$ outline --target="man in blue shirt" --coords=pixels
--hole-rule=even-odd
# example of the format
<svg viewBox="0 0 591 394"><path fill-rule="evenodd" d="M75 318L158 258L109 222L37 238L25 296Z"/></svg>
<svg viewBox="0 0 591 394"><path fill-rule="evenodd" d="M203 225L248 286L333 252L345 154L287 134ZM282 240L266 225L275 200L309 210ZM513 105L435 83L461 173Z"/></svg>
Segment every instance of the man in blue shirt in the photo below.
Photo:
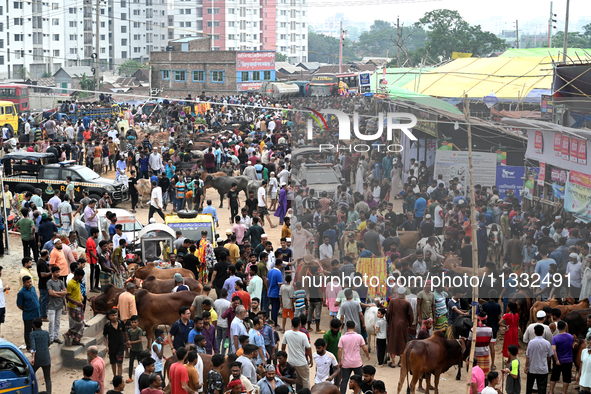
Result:
<svg viewBox="0 0 591 394"><path fill-rule="evenodd" d="M79 380L74 381L71 389L71 393L82 394L91 394L100 393L100 388L99 383L92 380L91 378L94 372L94 367L89 364L83 367L83 378Z"/></svg>
<svg viewBox="0 0 591 394"><path fill-rule="evenodd" d="M233 293L236 291L235 288L235 283L241 279L235 275L236 271L236 267L233 265L228 266L228 271L229 277L225 280L222 288L224 289L228 292L227 301L231 301Z"/></svg>
<svg viewBox="0 0 591 394"><path fill-rule="evenodd" d="M26 347L29 352L31 348L30 335L33 328L33 319L40 317L40 305L36 291L33 285L32 278L29 276L23 276L23 286L17 296L17 306L22 312L22 318L24 322L24 332Z"/></svg>
<svg viewBox="0 0 591 394"><path fill-rule="evenodd" d="M142 152L141 154L140 152L139 165L139 177L143 179L148 179L149 171L149 158Z"/></svg>
<svg viewBox="0 0 591 394"><path fill-rule="evenodd" d="M277 321L278 313L280 305L280 296L279 290L283 282L283 277L281 272L282 264L282 260L278 258L275 263L275 267L269 271L267 276L268 284L268 295L271 302L272 308L271 317L274 323L277 325Z"/></svg>
<svg viewBox="0 0 591 394"><path fill-rule="evenodd" d="M186 306L182 306L179 310L180 319L172 325L168 335L168 342L171 347L172 353L175 354L177 349L184 346L188 343L188 337L190 332L194 326L194 322L190 319L191 315L190 308Z"/></svg>
<svg viewBox="0 0 591 394"><path fill-rule="evenodd" d="M540 287L543 291L548 283L549 270L550 264L557 264L553 259L548 258L548 249L546 245L542 245L539 249L539 253L541 257L541 260L537 262L535 269L535 273L539 275L540 281ZM543 295L541 300L545 301L547 297Z"/></svg>
<svg viewBox="0 0 591 394"><path fill-rule="evenodd" d="M216 210L212 205L212 200L208 199L207 201L207 205L204 209L203 207L203 213L206 214L211 214L213 217L216 224L216 227L219 227L218 219Z"/></svg>
<svg viewBox="0 0 591 394"><path fill-rule="evenodd" d="M427 203L426 199L424 198L423 194L420 194L415 202L413 214L414 214L416 226L418 227L422 221L423 219L424 213Z"/></svg>

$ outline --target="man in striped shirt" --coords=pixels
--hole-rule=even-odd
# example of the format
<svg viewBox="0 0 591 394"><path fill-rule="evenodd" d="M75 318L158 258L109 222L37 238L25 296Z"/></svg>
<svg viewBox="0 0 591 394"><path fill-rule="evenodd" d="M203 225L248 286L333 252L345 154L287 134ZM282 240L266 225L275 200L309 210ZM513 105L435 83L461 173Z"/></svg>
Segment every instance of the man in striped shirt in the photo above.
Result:
<svg viewBox="0 0 591 394"><path fill-rule="evenodd" d="M481 311L478 316L478 326L476 332L476 342L474 356L478 364L483 371L486 377L490 369L490 364L489 347L493 334L492 328L485 325L487 318L487 314L483 311ZM472 340L473 333L471 329L468 339L468 342Z"/></svg>

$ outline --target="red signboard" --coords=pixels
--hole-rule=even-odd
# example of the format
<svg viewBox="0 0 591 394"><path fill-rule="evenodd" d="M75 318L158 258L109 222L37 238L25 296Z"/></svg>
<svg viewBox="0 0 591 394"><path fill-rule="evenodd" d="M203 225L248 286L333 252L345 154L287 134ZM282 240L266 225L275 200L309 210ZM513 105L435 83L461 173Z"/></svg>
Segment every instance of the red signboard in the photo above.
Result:
<svg viewBox="0 0 591 394"><path fill-rule="evenodd" d="M563 160L569 161L570 159L569 153L570 145L570 138L567 136L563 136L562 139L562 156Z"/></svg>
<svg viewBox="0 0 591 394"><path fill-rule="evenodd" d="M238 72L243 71L252 71L275 70L275 51L259 51L257 52L237 52L237 56L236 69Z"/></svg>
<svg viewBox="0 0 591 394"><path fill-rule="evenodd" d="M554 140L554 150L555 154L557 157L561 157L562 155L562 135L559 133L555 133Z"/></svg>
<svg viewBox="0 0 591 394"><path fill-rule="evenodd" d="M578 149L579 139L577 138L571 137L571 142L570 157L570 161L574 163L578 163Z"/></svg>
<svg viewBox="0 0 591 394"><path fill-rule="evenodd" d="M591 188L591 175L586 174L575 171L570 171L569 180L569 182L588 188Z"/></svg>
<svg viewBox="0 0 591 394"><path fill-rule="evenodd" d="M540 168L539 166L539 171L538 182L537 182L539 186L544 186L544 184L546 173L546 163L542 162L539 162Z"/></svg>
<svg viewBox="0 0 591 394"><path fill-rule="evenodd" d="M262 82L248 82L246 83L238 83L238 87L239 91L246 91L255 90L259 90L262 85Z"/></svg>
<svg viewBox="0 0 591 394"><path fill-rule="evenodd" d="M553 168L551 172L551 179L554 183L555 182L565 183L567 178L567 174L565 170L560 170Z"/></svg>
<svg viewBox="0 0 591 394"><path fill-rule="evenodd" d="M535 133L535 138L534 145L535 153L542 154L543 152L543 136L542 131L536 130Z"/></svg>
<svg viewBox="0 0 591 394"><path fill-rule="evenodd" d="M578 152L578 164L585 165L587 165L587 155L586 142L588 142L584 139L580 139L579 141Z"/></svg>

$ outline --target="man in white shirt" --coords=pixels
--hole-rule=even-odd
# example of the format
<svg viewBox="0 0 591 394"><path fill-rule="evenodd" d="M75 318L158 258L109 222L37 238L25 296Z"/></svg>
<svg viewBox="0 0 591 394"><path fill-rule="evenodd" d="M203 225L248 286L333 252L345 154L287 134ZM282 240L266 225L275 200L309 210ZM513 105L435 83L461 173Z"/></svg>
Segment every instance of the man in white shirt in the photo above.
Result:
<svg viewBox="0 0 591 394"><path fill-rule="evenodd" d="M75 130L72 126L71 123L68 123L67 127L65 128L65 132L68 143L72 143L74 142L75 134Z"/></svg>
<svg viewBox="0 0 591 394"><path fill-rule="evenodd" d="M164 220L165 216L162 211L163 200L162 199L162 189L158 186L156 181L152 181L152 190L151 195L149 212L148 219L149 223L152 218L154 213L158 213L160 217Z"/></svg>
<svg viewBox="0 0 591 394"><path fill-rule="evenodd" d="M443 209L439 203L435 208L434 213L434 218L435 234L438 235L442 235L444 224L444 214Z"/></svg>
<svg viewBox="0 0 591 394"><path fill-rule="evenodd" d="M320 260L328 259L332 259L333 257L333 252L332 247L329 242L330 238L326 235L323 239L323 244L319 246L319 256Z"/></svg>
<svg viewBox="0 0 591 394"><path fill-rule="evenodd" d="M270 217L267 204L266 197L266 189L268 181L263 179L261 187L260 186L257 193L258 205L258 210L262 223L263 226L266 220L269 223L271 228L278 226L272 224Z"/></svg>
<svg viewBox="0 0 591 394"><path fill-rule="evenodd" d="M151 153L149 159L149 163L150 167L155 174L159 174L162 168L162 157L158 151L155 147L152 154Z"/></svg>
<svg viewBox="0 0 591 394"><path fill-rule="evenodd" d="M310 388L309 376L310 370L314 364L311 346L305 333L300 332L301 322L299 317L292 318L292 330L286 332L283 336L281 350L284 351L289 347L288 362L296 369L297 375L296 385L302 386L304 388ZM306 358L306 352L308 353L309 367Z"/></svg>

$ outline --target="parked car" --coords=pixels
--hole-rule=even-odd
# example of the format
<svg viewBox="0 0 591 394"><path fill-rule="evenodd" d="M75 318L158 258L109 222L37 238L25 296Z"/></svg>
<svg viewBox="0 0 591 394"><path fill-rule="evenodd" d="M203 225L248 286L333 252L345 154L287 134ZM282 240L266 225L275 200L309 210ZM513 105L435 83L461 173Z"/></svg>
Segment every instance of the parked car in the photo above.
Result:
<svg viewBox="0 0 591 394"><path fill-rule="evenodd" d="M130 242L136 238L143 227L141 223L137 220L133 214L126 210L117 208L109 208L107 209L98 209L98 227L100 231L102 221L109 220L105 217L107 212L110 211L117 215L117 224L122 224L123 228L123 233L126 234ZM79 215L74 221L74 227L73 229L77 234L80 246L85 247L89 235L87 232L83 219L84 215ZM103 238L102 232L99 232L99 236L96 242L98 246L98 243L105 238Z"/></svg>

